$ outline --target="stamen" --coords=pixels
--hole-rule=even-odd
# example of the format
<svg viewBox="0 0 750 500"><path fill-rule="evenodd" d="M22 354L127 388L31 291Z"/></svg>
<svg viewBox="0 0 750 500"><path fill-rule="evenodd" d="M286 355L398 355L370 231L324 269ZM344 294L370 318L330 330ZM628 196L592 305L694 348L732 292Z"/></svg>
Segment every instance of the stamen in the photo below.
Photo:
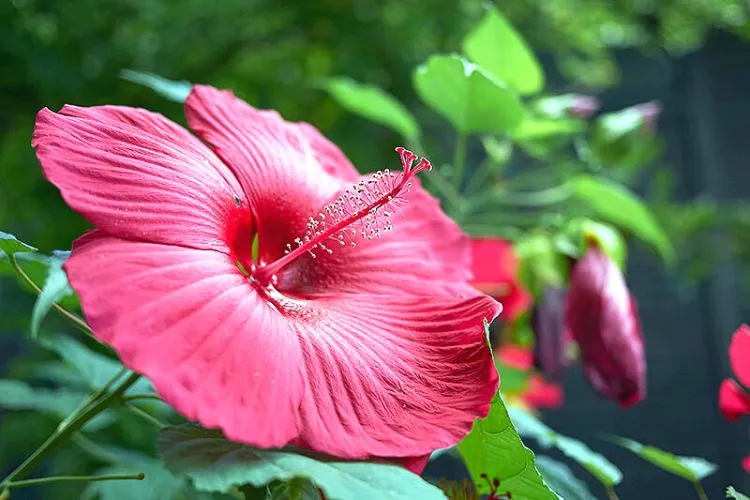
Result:
<svg viewBox="0 0 750 500"><path fill-rule="evenodd" d="M364 239L370 240L381 238L384 234L393 230L393 215L404 209L408 201L407 196L412 186L411 178L420 172L432 170L430 162L424 157L414 166L417 155L399 146L396 150L400 155L403 171L396 175L388 169L380 171L348 188L334 200L323 207L317 215L309 217L306 226L306 233L301 237L295 238L293 244L287 244L284 256L255 270L254 277L260 284L267 285L275 274L298 257L307 253L314 259L321 254L334 254L334 248L346 247L348 242L352 247L356 247L356 242L351 240L358 235Z"/></svg>

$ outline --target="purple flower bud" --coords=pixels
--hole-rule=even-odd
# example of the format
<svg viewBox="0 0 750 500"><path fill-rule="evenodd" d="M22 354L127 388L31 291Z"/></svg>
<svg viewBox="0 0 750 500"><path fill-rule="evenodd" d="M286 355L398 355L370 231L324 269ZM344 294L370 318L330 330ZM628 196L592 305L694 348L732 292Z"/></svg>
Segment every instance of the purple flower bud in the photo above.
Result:
<svg viewBox="0 0 750 500"><path fill-rule="evenodd" d="M591 246L583 258L574 265L565 305L565 322L579 346L583 368L587 378L597 391L606 397L615 400L624 408L634 405L646 396L646 366L643 341L635 302L627 287L623 276L616 264L599 247Z"/></svg>
<svg viewBox="0 0 750 500"><path fill-rule="evenodd" d="M656 131L657 122L662 110L662 107L659 101L650 101L632 107L641 114L646 130L652 133Z"/></svg>
<svg viewBox="0 0 750 500"><path fill-rule="evenodd" d="M596 97L583 95L574 95L572 103L569 108L568 111L575 116L582 119L586 119L593 115L600 107L600 102Z"/></svg>
<svg viewBox="0 0 750 500"><path fill-rule="evenodd" d="M565 308L565 290L559 287L549 286L543 290L541 298L535 305L531 314L531 325L535 334L534 357L537 367L546 375L554 380L559 380L563 370L567 366L568 362L565 334L564 314Z"/></svg>

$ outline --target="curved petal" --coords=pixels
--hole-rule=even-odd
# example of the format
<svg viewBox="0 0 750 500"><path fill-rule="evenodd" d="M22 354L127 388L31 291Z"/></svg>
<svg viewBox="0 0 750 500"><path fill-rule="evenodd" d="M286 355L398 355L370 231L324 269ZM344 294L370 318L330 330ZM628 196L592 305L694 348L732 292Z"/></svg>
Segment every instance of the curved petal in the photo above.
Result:
<svg viewBox="0 0 750 500"><path fill-rule="evenodd" d="M391 295L395 294L425 296L471 297L479 294L467 284L470 279L470 240L451 219L443 213L437 200L423 189L415 178L403 211L393 215L393 229L379 238L369 239L357 237L353 241L356 246L349 244L343 246L331 245L332 254L321 252L314 258L306 254L280 272L278 286L280 290L310 297L328 294L361 293Z"/></svg>
<svg viewBox="0 0 750 500"><path fill-rule="evenodd" d="M347 458L419 456L455 444L469 431L474 420L487 414L498 385L498 377L485 337L482 320L491 321L499 312L499 305L487 296L461 301L442 299L395 298L358 296L341 300L317 300L310 303L304 314L291 319L301 343L307 377L307 384L301 408L303 425L299 445Z"/></svg>
<svg viewBox="0 0 750 500"><path fill-rule="evenodd" d="M750 413L750 395L745 391L732 379L725 379L720 386L719 395L719 408L723 415L727 420L734 421L745 415Z"/></svg>
<svg viewBox="0 0 750 500"><path fill-rule="evenodd" d="M186 100L185 107L188 124L234 172L246 193L255 216L259 238L259 257L262 262L270 262L282 256L287 244L305 234L308 218L315 215L333 194L352 182L351 165L338 163L345 160L343 154L308 127L286 121L275 111L257 110L237 98L230 91L220 91L211 87L196 85Z"/></svg>
<svg viewBox="0 0 750 500"><path fill-rule="evenodd" d="M747 325L742 325L734 334L729 347L729 357L733 372L739 381L746 387L750 387L750 327Z"/></svg>
<svg viewBox="0 0 750 500"><path fill-rule="evenodd" d="M125 239L177 245L200 249L212 249L227 253L235 249L241 254L249 253L251 238L251 219L248 205L241 200L242 190L233 175L206 146L184 129L160 115L139 109L111 106L85 108L65 106L58 114L44 108L38 114L32 143L48 179L59 188L66 202L104 232Z"/></svg>
<svg viewBox="0 0 750 500"><path fill-rule="evenodd" d="M113 347L127 366L149 378L161 396L186 417L197 421L206 427L219 427L231 439L263 447L283 446L298 435L300 427L299 406L305 385L300 346L280 313L260 298L226 255L216 252L121 240L94 233L86 235L75 247L65 266L71 285L79 294L85 315L97 337Z"/></svg>

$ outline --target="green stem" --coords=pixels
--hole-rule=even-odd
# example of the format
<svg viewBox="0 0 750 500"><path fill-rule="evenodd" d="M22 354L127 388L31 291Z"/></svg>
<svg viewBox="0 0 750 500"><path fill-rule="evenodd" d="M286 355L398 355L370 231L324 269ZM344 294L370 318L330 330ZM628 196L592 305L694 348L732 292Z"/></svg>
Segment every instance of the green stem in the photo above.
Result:
<svg viewBox="0 0 750 500"><path fill-rule="evenodd" d="M90 336L93 337L93 332L87 323L80 317L75 314L68 311L55 302L52 308L72 322L83 331ZM37 294L41 294L41 289L25 272L18 263L14 255L10 255L10 260L14 269L21 277Z"/></svg>
<svg viewBox="0 0 750 500"><path fill-rule="evenodd" d="M454 152L454 158L453 162L454 176L453 182L456 189L460 191L463 178L463 171L466 163L467 147L467 135L459 132L456 138L456 142Z"/></svg>
<svg viewBox="0 0 750 500"><path fill-rule="evenodd" d="M9 488L20 488L58 482L89 482L115 480L142 480L146 477L144 473L139 473L135 474L118 474L94 476L55 476L33 479L17 481L11 481L5 485Z"/></svg>
<svg viewBox="0 0 750 500"><path fill-rule="evenodd" d="M141 394L132 394L123 396L122 400L129 402L137 400L142 400L146 399L149 400L153 400L163 402L162 398L155 394L149 394L145 393Z"/></svg>
<svg viewBox="0 0 750 500"><path fill-rule="evenodd" d="M0 483L0 487L6 486L17 479L26 475L36 468L47 456L62 445L88 421L117 402L127 389L136 383L141 375L132 373L113 391L103 395L102 388L98 392L99 396L88 405L77 410L65 424L58 427L56 431L20 465L13 471ZM110 380L117 380L118 374Z"/></svg>
<svg viewBox="0 0 750 500"><path fill-rule="evenodd" d="M163 428L166 427L166 424L162 422L157 418L152 415L141 408L128 402L124 402L125 406L133 413L159 428Z"/></svg>
<svg viewBox="0 0 750 500"><path fill-rule="evenodd" d="M695 489L700 500L708 500L708 497L704 489L699 481L697 481L693 483Z"/></svg>
<svg viewBox="0 0 750 500"><path fill-rule="evenodd" d="M605 485L605 487L609 500L619 500L619 498L616 493L614 487L610 485Z"/></svg>

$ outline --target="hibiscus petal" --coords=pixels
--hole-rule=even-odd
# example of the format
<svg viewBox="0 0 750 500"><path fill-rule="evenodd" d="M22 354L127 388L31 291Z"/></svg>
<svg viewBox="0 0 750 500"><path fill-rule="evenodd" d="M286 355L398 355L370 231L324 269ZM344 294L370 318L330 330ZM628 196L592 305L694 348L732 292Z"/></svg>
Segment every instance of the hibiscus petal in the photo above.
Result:
<svg viewBox="0 0 750 500"><path fill-rule="evenodd" d="M236 248L243 256L251 247L251 218L247 204L241 201L242 190L233 175L206 146L184 129L158 114L139 109L111 106L84 108L65 106L58 114L44 108L39 112L32 142L47 178L58 187L67 203L97 227L110 235L125 239L171 244L200 249L212 249L227 253Z"/></svg>
<svg viewBox="0 0 750 500"><path fill-rule="evenodd" d="M113 347L127 366L149 378L163 398L187 418L196 420L206 427L219 427L231 439L263 447L284 446L299 433L300 421L299 408L304 386L300 346L281 314L260 297L226 255L216 252L121 240L94 233L88 234L76 244L65 268L73 288L80 296L84 312L96 336Z"/></svg>
<svg viewBox="0 0 750 500"><path fill-rule="evenodd" d="M491 321L499 312L499 305L487 296L461 301L440 299L352 297L344 300L316 300L303 309L305 314L290 318L301 342L308 383L302 403L303 428L299 445L349 458L362 458L370 456L405 457L421 455L455 444L469 431L474 420L487 414L498 385L498 377L485 337L481 320Z"/></svg>
<svg viewBox="0 0 750 500"><path fill-rule="evenodd" d="M309 127L284 121L276 111L258 110L238 99L229 91L220 91L211 87L196 85L184 105L189 126L202 137L235 173L248 197L258 225L259 243L259 255L261 262L271 262L283 255L286 245L305 233L308 217L316 215L323 205L333 194L353 181L350 163L338 164L346 158Z"/></svg>
<svg viewBox="0 0 750 500"><path fill-rule="evenodd" d="M734 421L747 414L750 413L750 395L745 391L732 379L725 379L720 386L719 395L719 409L727 420Z"/></svg>
<svg viewBox="0 0 750 500"><path fill-rule="evenodd" d="M729 349L729 357L733 372L739 381L746 387L750 387L750 327L747 325L742 325L734 334Z"/></svg>
<svg viewBox="0 0 750 500"><path fill-rule="evenodd" d="M391 295L396 294L426 296L471 297L479 294L467 284L470 279L470 240L451 219L443 213L437 200L421 188L415 178L403 212L393 215L393 229L379 238L368 239L357 236L353 241L356 246L331 244L332 254L321 252L314 258L308 255L303 256L283 270L279 276L278 289L309 297L325 294L360 293Z"/></svg>

